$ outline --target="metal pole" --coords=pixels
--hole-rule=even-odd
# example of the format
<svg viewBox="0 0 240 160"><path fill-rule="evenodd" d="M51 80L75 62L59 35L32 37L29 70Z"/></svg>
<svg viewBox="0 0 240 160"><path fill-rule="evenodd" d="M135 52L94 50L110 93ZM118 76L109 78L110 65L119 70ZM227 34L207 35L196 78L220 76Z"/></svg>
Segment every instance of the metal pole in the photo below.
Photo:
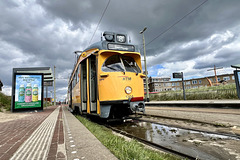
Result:
<svg viewBox="0 0 240 160"><path fill-rule="evenodd" d="M146 27L139 33L143 35L143 42L144 56L144 62L145 68L146 82L146 88L147 98L147 102L149 102L149 93L148 78L147 66L146 61L146 55L145 44L144 31L148 28Z"/></svg>
<svg viewBox="0 0 240 160"><path fill-rule="evenodd" d="M46 107L47 109L47 104L48 100L47 102L48 92L48 86L46 84Z"/></svg>
<svg viewBox="0 0 240 160"><path fill-rule="evenodd" d="M56 106L56 83L55 85L56 81L55 83L56 78L55 77L55 68L56 68L54 64L54 106Z"/></svg>
<svg viewBox="0 0 240 160"><path fill-rule="evenodd" d="M184 81L183 72L181 72L182 76L182 82L183 92L183 96L184 100L186 100L185 89L184 85Z"/></svg>
<svg viewBox="0 0 240 160"><path fill-rule="evenodd" d="M240 77L238 75L238 70L237 69L235 70L234 71L235 80L237 93L239 100L240 98L240 90L239 79Z"/></svg>

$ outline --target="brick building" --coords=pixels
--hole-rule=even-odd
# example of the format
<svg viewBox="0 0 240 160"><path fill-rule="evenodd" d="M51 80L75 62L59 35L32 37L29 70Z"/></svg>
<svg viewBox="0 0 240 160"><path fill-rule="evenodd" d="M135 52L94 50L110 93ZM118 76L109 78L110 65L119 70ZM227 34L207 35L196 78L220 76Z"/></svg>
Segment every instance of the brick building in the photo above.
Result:
<svg viewBox="0 0 240 160"><path fill-rule="evenodd" d="M182 82L181 80L173 81L169 81L172 79L169 77L149 77L149 92L158 92L174 90L182 90ZM185 89L188 89L197 88L210 86L210 82L215 83L216 83L215 76L210 76L206 77L200 78L189 79L184 82ZM235 81L234 74L223 74L217 76L218 80L219 83L226 84L230 84L235 83ZM144 79L144 88L146 92L146 83Z"/></svg>

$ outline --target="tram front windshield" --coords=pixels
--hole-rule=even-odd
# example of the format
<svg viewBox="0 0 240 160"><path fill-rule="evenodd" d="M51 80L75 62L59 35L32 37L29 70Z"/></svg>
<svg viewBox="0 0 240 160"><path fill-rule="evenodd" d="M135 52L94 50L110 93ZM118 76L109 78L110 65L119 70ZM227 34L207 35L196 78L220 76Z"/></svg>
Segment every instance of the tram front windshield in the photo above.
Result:
<svg viewBox="0 0 240 160"><path fill-rule="evenodd" d="M133 58L128 56L120 55L114 55L110 57L109 57L104 63L102 67L102 71L107 72L130 72L141 73L141 71L139 67Z"/></svg>

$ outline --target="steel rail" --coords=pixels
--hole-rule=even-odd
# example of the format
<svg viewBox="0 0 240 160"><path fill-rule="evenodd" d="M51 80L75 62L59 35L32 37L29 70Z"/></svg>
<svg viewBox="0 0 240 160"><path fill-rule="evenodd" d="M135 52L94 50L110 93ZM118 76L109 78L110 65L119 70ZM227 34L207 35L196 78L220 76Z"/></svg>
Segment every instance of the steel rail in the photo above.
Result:
<svg viewBox="0 0 240 160"><path fill-rule="evenodd" d="M208 134L213 134L221 136L225 136L236 139L240 140L240 135L233 134L227 133L218 132L214 132L202 130L189 128L176 126L177 125L172 125L160 123L149 120L140 120L138 121L145 122L153 123L166 126L175 128L184 129L186 130L195 131Z"/></svg>
<svg viewBox="0 0 240 160"><path fill-rule="evenodd" d="M212 123L208 122L201 121L184 118L172 117L167 116L153 115L148 114L136 113L139 115L149 117L162 118L166 119L177 120L191 122L203 124L213 125L211 126L219 127L219 125L217 124Z"/></svg>

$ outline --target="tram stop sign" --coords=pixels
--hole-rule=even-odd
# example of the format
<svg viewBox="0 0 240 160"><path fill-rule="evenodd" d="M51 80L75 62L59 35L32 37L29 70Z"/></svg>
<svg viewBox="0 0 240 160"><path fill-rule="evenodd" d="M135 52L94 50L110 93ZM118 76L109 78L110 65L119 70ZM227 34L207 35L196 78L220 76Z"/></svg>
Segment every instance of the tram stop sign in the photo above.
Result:
<svg viewBox="0 0 240 160"><path fill-rule="evenodd" d="M180 73L173 73L173 78L182 78L183 77L182 73L178 72Z"/></svg>

